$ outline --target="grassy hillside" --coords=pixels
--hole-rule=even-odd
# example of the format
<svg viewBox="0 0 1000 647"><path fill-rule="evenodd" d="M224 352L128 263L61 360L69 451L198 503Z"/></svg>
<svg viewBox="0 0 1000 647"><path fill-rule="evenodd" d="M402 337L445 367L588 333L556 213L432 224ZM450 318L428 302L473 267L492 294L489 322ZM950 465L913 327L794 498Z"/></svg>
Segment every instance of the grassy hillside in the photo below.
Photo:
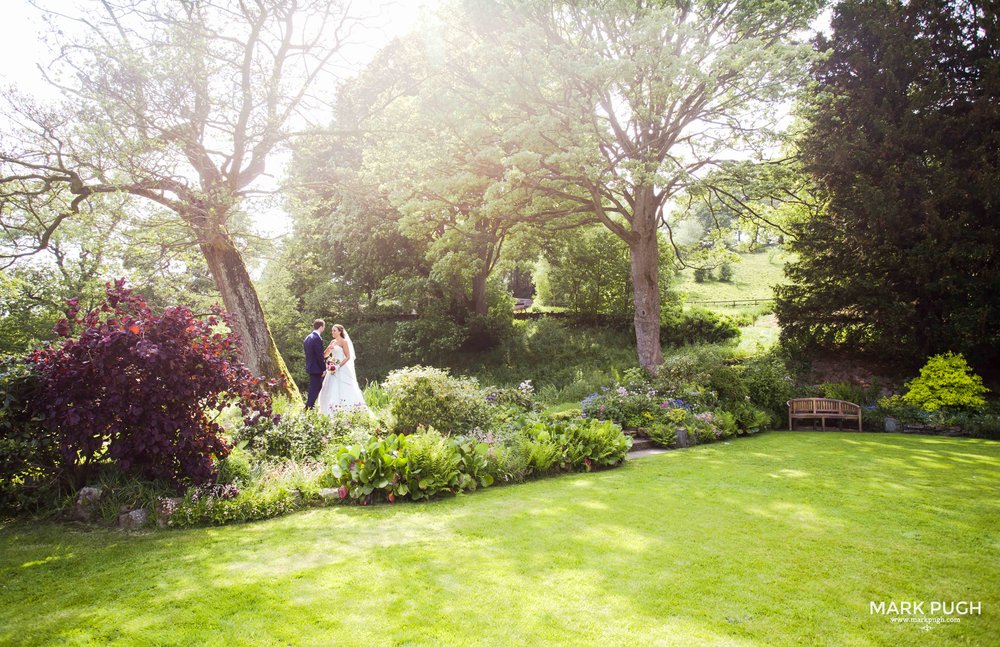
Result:
<svg viewBox="0 0 1000 647"><path fill-rule="evenodd" d="M735 306L724 304L698 304L692 302L758 299L772 299L772 286L785 282L783 269L789 255L775 248L756 253L741 255L741 261L732 264L734 276L732 282L721 282L716 279L699 284L694 279L694 272L691 268L683 270L676 279L675 288L678 292L685 293L689 306L699 306L729 314L755 310L759 307L751 304L739 304ZM718 277L718 269L714 274Z"/></svg>
<svg viewBox="0 0 1000 647"><path fill-rule="evenodd" d="M730 315L754 314L759 316L753 324L742 329L740 348L749 351L774 344L778 339L780 329L774 316L769 314L773 305L773 287L785 281L783 269L789 255L781 250L772 248L757 253L741 255L739 262L732 264L733 278L728 282L718 281L718 269L714 273L715 279L699 283L694 280L694 270L684 269L676 278L675 289L685 295L687 308L699 307ZM758 303L738 303L749 299L761 299ZM737 303L724 303L730 299ZM697 303L703 301L723 303Z"/></svg>

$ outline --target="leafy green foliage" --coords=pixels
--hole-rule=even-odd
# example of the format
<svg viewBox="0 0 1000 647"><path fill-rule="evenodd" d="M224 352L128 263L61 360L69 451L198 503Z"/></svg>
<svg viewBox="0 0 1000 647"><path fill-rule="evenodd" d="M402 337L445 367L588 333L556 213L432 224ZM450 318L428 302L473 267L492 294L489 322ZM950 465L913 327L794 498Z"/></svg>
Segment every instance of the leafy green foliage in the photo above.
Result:
<svg viewBox="0 0 1000 647"><path fill-rule="evenodd" d="M727 411L712 411L697 413L681 408L674 408L669 411L665 421L658 422L646 429L647 436L659 446L669 448L675 447L677 443L677 430L681 429L687 432L689 441L694 444L704 444L727 439L740 434L751 433L760 429L740 427L736 415Z"/></svg>
<svg viewBox="0 0 1000 647"><path fill-rule="evenodd" d="M230 497L218 496L213 492L197 495L200 491L196 489L188 493L183 502L170 513L168 524L172 527L187 527L201 525L222 525L232 523L240 523L279 516L295 509L297 497L294 492L286 488L269 488L265 489L245 489Z"/></svg>
<svg viewBox="0 0 1000 647"><path fill-rule="evenodd" d="M368 407L374 411L378 411L389 408L391 404L391 397L380 382L369 382L363 390L364 398Z"/></svg>
<svg viewBox="0 0 1000 647"><path fill-rule="evenodd" d="M687 311L682 312L678 309L666 311L662 317L660 335L661 343L670 346L680 346L696 344L714 344L723 343L738 339L740 334L739 327L728 316L702 308L693 308Z"/></svg>
<svg viewBox="0 0 1000 647"><path fill-rule="evenodd" d="M632 442L613 422L581 419L558 421L523 418L512 423L509 432L500 437L492 434L448 437L429 427L410 435L399 434L338 448L332 457L331 469L322 482L338 489L341 500L350 499L364 504L381 500L396 501L400 496L416 500L430 498L442 493L467 491L491 485L496 481L519 481L533 474L540 475L554 471L587 470L617 465L623 460Z"/></svg>
<svg viewBox="0 0 1000 647"><path fill-rule="evenodd" d="M40 393L39 377L30 363L10 356L2 356L0 360L0 510L19 512L31 510L59 493L59 436L41 424L41 418L35 414L31 403Z"/></svg>
<svg viewBox="0 0 1000 647"><path fill-rule="evenodd" d="M125 473L111 465L106 464L100 466L91 484L100 488L102 493L97 510L99 522L114 526L123 511L143 508L149 511L155 510L157 503L161 498L174 496L178 493L170 484L162 481L151 481L132 474ZM73 499L70 497L64 500L62 508L68 507ZM59 508L55 507L49 511Z"/></svg>
<svg viewBox="0 0 1000 647"><path fill-rule="evenodd" d="M427 429L411 435L390 435L384 438L373 437L363 444L356 444L339 448L333 456L331 467L323 482L339 488L341 500L351 499L363 504L382 499L394 502L401 496L417 500L430 498L443 492L454 492L492 483L483 462L465 454L465 450L485 458L485 451L445 436L432 429Z"/></svg>
<svg viewBox="0 0 1000 647"><path fill-rule="evenodd" d="M903 401L908 404L921 407L924 411L933 412L943 408L954 409L980 409L987 403L984 396L989 390L983 385L982 378L974 374L962 354L949 353L931 356L920 372L920 376L907 383L908 391L903 397Z"/></svg>
<svg viewBox="0 0 1000 647"><path fill-rule="evenodd" d="M676 446L677 441L676 424L660 422L652 425L646 429L647 436L656 444L661 447L668 448L672 448Z"/></svg>
<svg viewBox="0 0 1000 647"><path fill-rule="evenodd" d="M338 448L333 455L330 470L322 483L339 487L341 500L349 498L367 503L375 492L390 494L394 496L408 494L409 483L406 477L408 459L401 453L406 443L406 435L388 435L384 438L372 437L364 444L355 444Z"/></svg>
<svg viewBox="0 0 1000 647"><path fill-rule="evenodd" d="M988 401L984 407L971 408L947 407L943 406L932 411L927 410L918 404L907 402L902 395L893 395L879 399L877 406L865 413L865 420L871 422L875 431L883 431L885 418L892 418L904 425L917 426L930 433L941 430L953 435L957 434L990 439L1000 439L1000 403Z"/></svg>
<svg viewBox="0 0 1000 647"><path fill-rule="evenodd" d="M70 296L52 273L33 268L14 268L5 270L0 276L0 355L9 353L19 355L29 352L54 336L53 329L56 323L65 316L65 302Z"/></svg>
<svg viewBox="0 0 1000 647"><path fill-rule="evenodd" d="M435 428L447 433L462 433L484 425L489 415L488 406L475 379L454 377L446 370L430 367L417 366L394 371L385 379L384 386L392 398L391 412L395 419L395 429L400 432L411 433L421 426Z"/></svg>
<svg viewBox="0 0 1000 647"><path fill-rule="evenodd" d="M545 415L549 418L555 420L564 420L582 417L582 410L578 407L571 407L555 411L547 411Z"/></svg>
<svg viewBox="0 0 1000 647"><path fill-rule="evenodd" d="M234 434L234 441L245 444L248 450L264 456L297 460L320 457L329 445L347 442L359 433L371 432L374 423L365 411L354 412L346 411L331 415L322 414L316 409L303 408L281 417L277 424L271 424L269 420L261 424L240 427Z"/></svg>
<svg viewBox="0 0 1000 647"><path fill-rule="evenodd" d="M232 450L226 457L218 461L216 483L224 485L235 485L241 487L248 485L251 481L251 466L250 457L247 452L237 447Z"/></svg>
<svg viewBox="0 0 1000 647"><path fill-rule="evenodd" d="M458 487L463 490L473 490L479 487L488 487L494 483L494 462L490 454L490 447L485 443L470 439L455 439L454 444L458 452L461 463L459 468Z"/></svg>
<svg viewBox="0 0 1000 647"><path fill-rule="evenodd" d="M545 427L541 426L532 433L528 432L519 434L515 440L518 451L524 454L528 473L535 473L544 474L554 469L560 461L560 448L556 441Z"/></svg>
<svg viewBox="0 0 1000 647"><path fill-rule="evenodd" d="M623 240L601 225L571 231L558 236L551 236L546 239L544 262L539 264L535 274L535 282L538 287L537 301L539 305L559 307L582 317L605 316L625 321L633 317L634 301L629 248ZM672 259L669 245L660 240L660 267L664 269L658 273L661 301L665 306L673 301L669 291L672 273L667 271Z"/></svg>
<svg viewBox="0 0 1000 647"><path fill-rule="evenodd" d="M733 433L755 433L780 422L780 417L775 421L761 408L773 405L773 398L791 388L791 381L779 357L766 356L738 365L727 348L691 347L666 357L655 379L650 379L644 372L630 370L619 376L617 387L605 387L585 398L581 404L583 415L594 418L613 420L624 426L647 429L653 426L669 423L676 427L691 424L697 426L694 415L710 415L722 420L723 424L713 424L713 430L722 429L727 436ZM784 399L780 406L784 412Z"/></svg>
<svg viewBox="0 0 1000 647"><path fill-rule="evenodd" d="M918 423L930 423L930 414L917 405L910 404L904 401L901 395L895 394L878 399L876 413L876 417L884 418L889 417L905 422Z"/></svg>
<svg viewBox="0 0 1000 647"><path fill-rule="evenodd" d="M689 434L698 444L708 443L726 439L737 434L736 416L727 412L705 412L697 414L691 414L685 422L685 426Z"/></svg>
<svg viewBox="0 0 1000 647"><path fill-rule="evenodd" d="M1000 440L1000 411L995 405L992 411L949 411L942 421L946 425L954 425L961 429L964 435L995 440Z"/></svg>
<svg viewBox="0 0 1000 647"><path fill-rule="evenodd" d="M468 337L468 331L445 312L430 311L415 320L399 322L391 341L391 349L404 361L426 361L440 358L448 352L464 345Z"/></svg>
<svg viewBox="0 0 1000 647"><path fill-rule="evenodd" d="M427 429L408 436L404 445L404 455L408 461L406 465L405 478L409 486L410 494L413 499L429 498L442 491L457 488L460 469L463 463L455 443L434 429Z"/></svg>
<svg viewBox="0 0 1000 647"><path fill-rule="evenodd" d="M632 439L622 433L620 426L610 421L602 421L591 419L573 419L575 420L539 421L521 430L521 442L525 443L531 466L541 473L557 468L565 470L583 469L590 470L596 467L614 466L622 461L632 444Z"/></svg>
<svg viewBox="0 0 1000 647"><path fill-rule="evenodd" d="M740 368L740 376L746 387L750 402L768 415L770 425L780 428L786 418L787 410L787 401L796 397L795 382L782 357L776 348L752 357L743 362Z"/></svg>
<svg viewBox="0 0 1000 647"><path fill-rule="evenodd" d="M532 411L536 409L537 405L534 398L534 390L531 380L525 380L519 384L516 388L493 387L484 389L485 398L487 402L495 406L510 407L524 411Z"/></svg>
<svg viewBox="0 0 1000 647"><path fill-rule="evenodd" d="M873 380L869 385L852 382L824 383L818 385L823 397L845 401L865 406L877 403L881 390L878 380Z"/></svg>
<svg viewBox="0 0 1000 647"><path fill-rule="evenodd" d="M609 467L622 462L633 443L632 438L623 434L619 426L609 421L585 420L558 421L553 427L553 434L562 441L563 449L564 463L568 469L577 469L582 466L588 471L596 467Z"/></svg>

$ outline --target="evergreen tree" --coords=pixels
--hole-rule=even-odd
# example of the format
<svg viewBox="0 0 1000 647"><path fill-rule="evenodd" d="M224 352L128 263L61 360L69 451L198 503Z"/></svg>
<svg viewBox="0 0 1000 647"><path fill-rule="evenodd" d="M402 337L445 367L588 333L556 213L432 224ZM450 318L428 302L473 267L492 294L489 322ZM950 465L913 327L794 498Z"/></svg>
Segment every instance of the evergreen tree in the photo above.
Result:
<svg viewBox="0 0 1000 647"><path fill-rule="evenodd" d="M786 268L793 284L779 288L777 309L785 340L795 345L856 350L919 365L927 355L949 350L964 352L982 369L1000 360L1000 302L996 298L1000 280L1000 228L996 227L1000 149L1000 48L997 17L977 2L936 0L889 1L847 0L834 9L832 36L817 40L817 47L828 54L813 70L814 83L805 107L808 123L800 142L803 163L825 197L828 208L798 226L792 248L799 260Z"/></svg>

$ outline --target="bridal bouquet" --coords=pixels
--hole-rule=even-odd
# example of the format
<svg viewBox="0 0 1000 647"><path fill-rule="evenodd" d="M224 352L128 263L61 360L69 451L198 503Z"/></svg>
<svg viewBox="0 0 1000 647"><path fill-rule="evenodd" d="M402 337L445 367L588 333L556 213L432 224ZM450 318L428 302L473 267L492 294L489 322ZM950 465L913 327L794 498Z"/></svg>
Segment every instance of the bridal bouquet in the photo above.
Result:
<svg viewBox="0 0 1000 647"><path fill-rule="evenodd" d="M327 369L330 374L335 374L339 367L339 362L331 357L327 359L326 366Z"/></svg>

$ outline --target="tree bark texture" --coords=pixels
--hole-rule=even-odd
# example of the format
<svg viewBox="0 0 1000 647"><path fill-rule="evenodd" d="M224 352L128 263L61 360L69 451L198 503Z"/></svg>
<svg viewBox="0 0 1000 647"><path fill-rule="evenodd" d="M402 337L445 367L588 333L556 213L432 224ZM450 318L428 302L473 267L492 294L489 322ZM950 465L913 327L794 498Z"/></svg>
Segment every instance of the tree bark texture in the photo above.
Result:
<svg viewBox="0 0 1000 647"><path fill-rule="evenodd" d="M658 275L659 263L657 228L654 213L645 213L644 207L650 206L637 202L632 234L629 241L630 261L634 295L634 321L637 349L640 366L654 376L663 360L660 340L660 295Z"/></svg>
<svg viewBox="0 0 1000 647"><path fill-rule="evenodd" d="M242 341L241 355L248 368L256 375L265 379L278 381L278 389L294 399L302 397L276 346L267 323L256 291L241 255L229 235L222 233L215 236L208 242L202 242L200 246L225 306Z"/></svg>
<svg viewBox="0 0 1000 647"><path fill-rule="evenodd" d="M490 274L490 269L486 265L473 277L472 302L474 315L486 316L488 312L488 304L487 291L488 281Z"/></svg>

